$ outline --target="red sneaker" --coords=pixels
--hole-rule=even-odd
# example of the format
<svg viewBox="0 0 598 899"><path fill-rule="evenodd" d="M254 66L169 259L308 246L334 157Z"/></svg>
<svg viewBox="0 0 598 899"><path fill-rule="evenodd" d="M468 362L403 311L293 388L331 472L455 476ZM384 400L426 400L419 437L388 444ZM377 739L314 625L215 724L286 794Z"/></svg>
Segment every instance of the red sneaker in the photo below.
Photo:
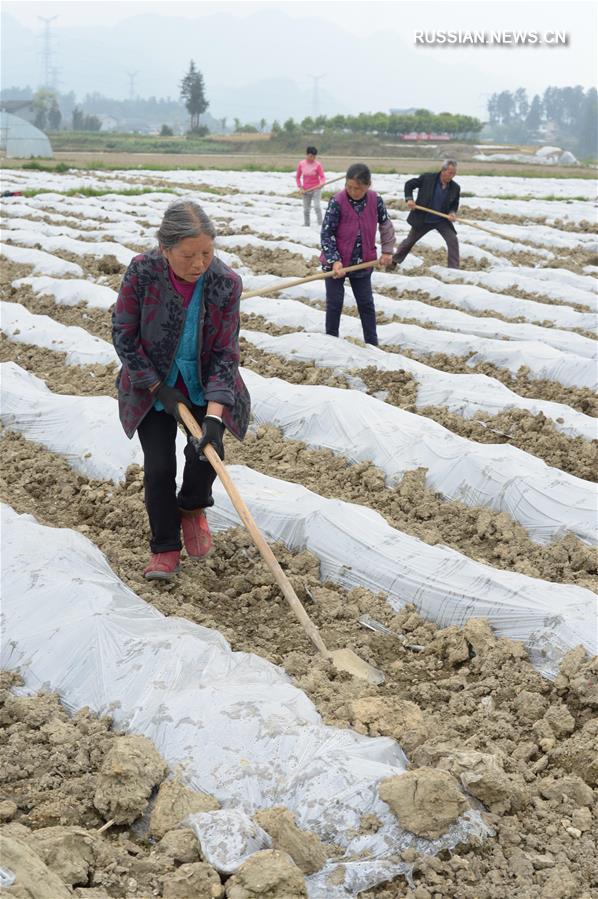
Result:
<svg viewBox="0 0 598 899"><path fill-rule="evenodd" d="M179 572L180 550L165 552L152 554L150 560L143 573L145 578L151 580L160 580L169 581Z"/></svg>
<svg viewBox="0 0 598 899"><path fill-rule="evenodd" d="M186 551L191 559L201 559L207 556L213 547L213 542L212 537L206 517L205 512L202 510L189 514L182 512L181 517L183 540Z"/></svg>

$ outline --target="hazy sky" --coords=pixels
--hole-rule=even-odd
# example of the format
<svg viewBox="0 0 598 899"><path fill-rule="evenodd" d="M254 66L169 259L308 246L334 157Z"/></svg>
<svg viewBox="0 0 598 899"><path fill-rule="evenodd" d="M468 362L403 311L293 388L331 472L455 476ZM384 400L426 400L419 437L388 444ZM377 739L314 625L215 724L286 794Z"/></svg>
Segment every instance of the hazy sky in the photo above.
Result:
<svg viewBox="0 0 598 899"><path fill-rule="evenodd" d="M124 21L140 16L157 16L177 22L184 58L187 54L185 19L199 36L203 17L226 16L233 30L242 32L249 54L254 41L260 48L255 64L226 58L226 38L219 66L202 49L200 39L194 55L202 69L202 55L209 70L209 86L214 90L217 80L231 88L269 78L291 78L303 92L310 90L310 75L322 73L321 91L366 111L404 105L396 100L399 93L413 95L414 105L425 105L432 109L484 115L488 93L525 85L530 95L550 86L581 85L586 88L594 85L597 67L596 29L598 18L595 0L577 0L554 2L539 0L456 0L338 0L282 0L202 2L198 0L67 0L35 2L4 0L1 11L37 35L41 35L39 16L58 16L52 26L58 47L68 47L68 35L85 26L97 27L97 41ZM414 31L450 30L470 31L565 31L569 37L567 46L509 46L415 46ZM164 68L152 81L154 62L150 51L134 61L140 72L137 83L139 95L176 96L179 75L172 74L172 83L165 83ZM300 55L292 44L292 25L281 32L280 12L295 22L301 34L309 33L310 22L319 32L319 51L310 55L310 42L303 41ZM76 77L63 49L61 90L77 90ZM3 75L7 86L23 80L23 72L9 60ZM359 82L350 86L338 60L345 65L349 59ZM360 38L367 47L366 65L359 71ZM40 37L38 39L36 71L29 80L33 86L38 86ZM79 76L81 90L93 90L85 82L85 65ZM375 44L381 47L380 65L376 65ZM118 96L107 80L103 91ZM165 63L166 48L157 47L156 51ZM267 13L276 19L270 33ZM126 90L123 74L121 94Z"/></svg>

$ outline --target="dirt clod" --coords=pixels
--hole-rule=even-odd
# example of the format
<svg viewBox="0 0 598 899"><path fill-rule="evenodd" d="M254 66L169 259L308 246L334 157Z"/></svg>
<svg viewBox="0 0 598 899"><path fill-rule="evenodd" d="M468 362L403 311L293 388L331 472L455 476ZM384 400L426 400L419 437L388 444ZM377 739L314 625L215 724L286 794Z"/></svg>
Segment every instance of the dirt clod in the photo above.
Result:
<svg viewBox="0 0 598 899"><path fill-rule="evenodd" d="M190 790L177 780L168 780L161 783L150 819L150 834L157 839L161 839L166 833L174 828L192 813L209 811L218 809L221 805L211 795Z"/></svg>
<svg viewBox="0 0 598 899"><path fill-rule="evenodd" d="M22 839L0 831L0 857L2 861L2 867L9 870L16 878L14 884L7 889L7 894L16 899L67 899L71 894L60 878L47 866L36 852Z"/></svg>
<svg viewBox="0 0 598 899"><path fill-rule="evenodd" d="M100 273L109 275L110 274L117 274L124 273L126 267L118 261L115 255L110 254L100 258L97 264L97 268Z"/></svg>
<svg viewBox="0 0 598 899"><path fill-rule="evenodd" d="M115 742L104 760L100 773L94 799L95 807L108 819L113 819L116 824L130 824L143 813L152 790L164 778L167 769L164 761L147 738L136 735L121 737Z"/></svg>
<svg viewBox="0 0 598 899"><path fill-rule="evenodd" d="M285 899L307 899L307 892L303 875L287 853L273 849L258 852L249 857L226 883L226 895L227 899Z"/></svg>
<svg viewBox="0 0 598 899"><path fill-rule="evenodd" d="M162 896L166 899L192 899L192 897L201 897L207 899L219 899L224 896L224 888L221 883L218 873L208 864L201 862L182 864L176 871L167 875L163 880Z"/></svg>
<svg viewBox="0 0 598 899"><path fill-rule="evenodd" d="M253 819L271 836L273 848L287 853L305 875L311 874L321 869L327 860L329 853L326 846L315 834L304 831L299 828L292 813L284 807L277 807L258 811Z"/></svg>
<svg viewBox="0 0 598 899"><path fill-rule="evenodd" d="M469 806L455 779L446 772L435 769L422 767L416 770L382 781L379 787L379 795L389 805L402 827L418 835L432 840L445 833L448 829Z"/></svg>

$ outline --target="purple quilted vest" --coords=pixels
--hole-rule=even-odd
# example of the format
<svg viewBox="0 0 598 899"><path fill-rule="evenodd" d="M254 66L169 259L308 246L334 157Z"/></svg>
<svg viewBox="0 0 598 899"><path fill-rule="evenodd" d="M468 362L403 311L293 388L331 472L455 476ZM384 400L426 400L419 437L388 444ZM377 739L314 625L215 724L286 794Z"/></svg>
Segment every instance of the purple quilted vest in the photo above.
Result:
<svg viewBox="0 0 598 899"><path fill-rule="evenodd" d="M358 235L361 231L363 261L375 260L377 256L375 240L377 228L377 194L370 189L366 195L366 206L360 214L356 212L349 199L347 192L344 188L333 197L340 206L340 219L336 234L337 247L344 267L350 265L352 252Z"/></svg>

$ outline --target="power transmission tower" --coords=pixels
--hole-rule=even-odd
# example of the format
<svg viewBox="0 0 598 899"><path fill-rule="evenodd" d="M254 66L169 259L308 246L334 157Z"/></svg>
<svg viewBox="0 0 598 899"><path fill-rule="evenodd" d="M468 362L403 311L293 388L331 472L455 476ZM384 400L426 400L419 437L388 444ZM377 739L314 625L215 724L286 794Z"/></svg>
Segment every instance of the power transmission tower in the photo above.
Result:
<svg viewBox="0 0 598 899"><path fill-rule="evenodd" d="M323 74L318 75L309 75L307 76L313 79L312 113L314 120L319 114L319 80L326 76Z"/></svg>
<svg viewBox="0 0 598 899"><path fill-rule="evenodd" d="M135 79L140 72L136 71L134 72L128 72L129 84L129 100L135 100L136 95L135 86Z"/></svg>
<svg viewBox="0 0 598 899"><path fill-rule="evenodd" d="M51 66L51 82L50 86L57 94L59 86L62 82L59 76L62 71L63 70L56 66Z"/></svg>
<svg viewBox="0 0 598 899"><path fill-rule="evenodd" d="M38 16L38 19L44 23L44 30L42 35L43 41L43 47L41 53L42 57L43 79L43 86L47 88L51 88L52 72L52 58L53 54L52 45L52 35L50 29L50 24L59 17L58 16L46 17Z"/></svg>

